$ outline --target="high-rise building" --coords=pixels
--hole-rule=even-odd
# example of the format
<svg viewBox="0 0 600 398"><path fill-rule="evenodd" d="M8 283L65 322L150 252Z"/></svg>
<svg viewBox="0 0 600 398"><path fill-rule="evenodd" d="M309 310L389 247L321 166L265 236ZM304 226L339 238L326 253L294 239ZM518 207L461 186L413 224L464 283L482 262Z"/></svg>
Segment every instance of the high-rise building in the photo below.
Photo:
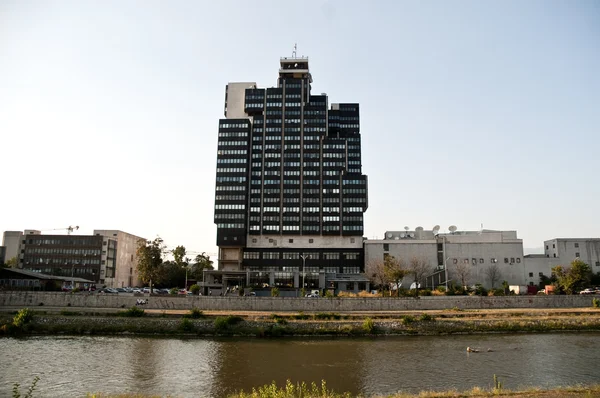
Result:
<svg viewBox="0 0 600 398"><path fill-rule="evenodd" d="M345 281L344 286L356 291L365 280L359 276L363 269L363 215L367 208L367 176L362 173L359 103L329 104L327 94L311 94L312 78L307 57L280 58L279 76L276 87L260 88L254 83L228 83L225 96L225 118L219 121L215 203L215 219L219 252L219 271L246 272L246 283L250 285L292 287L302 287L301 277L306 288L338 288L337 281Z"/></svg>

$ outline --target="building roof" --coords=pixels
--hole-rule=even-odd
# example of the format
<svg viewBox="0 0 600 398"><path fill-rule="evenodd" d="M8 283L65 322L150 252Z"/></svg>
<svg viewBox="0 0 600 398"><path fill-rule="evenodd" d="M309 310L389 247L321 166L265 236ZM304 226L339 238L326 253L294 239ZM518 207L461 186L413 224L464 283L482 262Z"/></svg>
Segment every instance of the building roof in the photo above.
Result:
<svg viewBox="0 0 600 398"><path fill-rule="evenodd" d="M44 274L28 270L12 268L2 268L3 271L13 272L14 273L32 277L43 280L50 280L69 281L69 282L73 281L79 283L96 283L96 282L89 280L81 278L75 277L68 277L52 275Z"/></svg>

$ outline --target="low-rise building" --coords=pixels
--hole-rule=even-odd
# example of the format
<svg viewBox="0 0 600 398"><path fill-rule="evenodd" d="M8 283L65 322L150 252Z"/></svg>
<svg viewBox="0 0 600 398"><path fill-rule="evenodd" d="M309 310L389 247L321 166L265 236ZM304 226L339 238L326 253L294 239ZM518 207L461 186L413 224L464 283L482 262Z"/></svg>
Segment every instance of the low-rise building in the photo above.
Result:
<svg viewBox="0 0 600 398"><path fill-rule="evenodd" d="M448 233L439 233L439 229L425 230L420 226L414 230L394 231L386 231L383 239L365 241L365 265L368 272L370 262L383 261L386 256L393 256L408 266L413 259L417 259L430 265L431 273L426 279L426 287L431 288L442 285L451 280L458 281L464 279L466 285L481 284L487 288L498 287L504 280L513 285L522 285L525 281L525 269L523 259L523 241L517 237L516 231L497 231L491 230L469 231L455 231ZM408 288L413 280L411 276L407 276L402 283L402 287Z"/></svg>
<svg viewBox="0 0 600 398"><path fill-rule="evenodd" d="M93 235L51 235L43 234L37 230L26 230L22 235L19 244L19 268L45 274L67 277L76 277L92 281L103 286L113 287L136 286L142 285L137 272L137 245L140 237L117 230L94 230Z"/></svg>

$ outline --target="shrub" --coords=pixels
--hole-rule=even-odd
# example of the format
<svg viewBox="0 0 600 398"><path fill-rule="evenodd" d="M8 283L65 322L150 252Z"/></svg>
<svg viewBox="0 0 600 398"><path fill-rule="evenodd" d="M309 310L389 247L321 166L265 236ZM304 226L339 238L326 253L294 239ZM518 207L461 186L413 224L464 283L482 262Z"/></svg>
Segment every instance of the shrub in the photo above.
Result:
<svg viewBox="0 0 600 398"><path fill-rule="evenodd" d="M484 288L483 285L478 283L478 284L475 285L475 295L483 296L487 296L488 292L487 289Z"/></svg>
<svg viewBox="0 0 600 398"><path fill-rule="evenodd" d="M65 316L81 316L82 314L83 313L73 311L61 310L60 313L60 315Z"/></svg>
<svg viewBox="0 0 600 398"><path fill-rule="evenodd" d="M194 284L189 287L191 288L189 288L193 295L199 295L200 290L200 286L196 284Z"/></svg>
<svg viewBox="0 0 600 398"><path fill-rule="evenodd" d="M221 317L217 317L214 322L214 326L216 330L224 330L243 321L243 318L242 318L238 316L233 316L229 316Z"/></svg>
<svg viewBox="0 0 600 398"><path fill-rule="evenodd" d="M194 330L194 325L192 321L189 319L185 318L183 319L182 319L179 325L179 329L182 331L187 332L193 332Z"/></svg>
<svg viewBox="0 0 600 398"><path fill-rule="evenodd" d="M329 298L333 298L335 296L333 292L330 290L326 290L325 293L324 297Z"/></svg>
<svg viewBox="0 0 600 398"><path fill-rule="evenodd" d="M357 297L357 294L352 292L344 291L340 291L337 296L340 297Z"/></svg>
<svg viewBox="0 0 600 398"><path fill-rule="evenodd" d="M178 289L176 288L172 288L169 290L169 294L172 295L177 295L178 293Z"/></svg>
<svg viewBox="0 0 600 398"><path fill-rule="evenodd" d="M310 318L310 316L303 313L304 312L299 312L299 313L292 316L294 319L301 320L305 320Z"/></svg>
<svg viewBox="0 0 600 398"><path fill-rule="evenodd" d="M405 288L400 287L399 289L398 287L397 293L398 297L407 297L411 295L410 290Z"/></svg>
<svg viewBox="0 0 600 398"><path fill-rule="evenodd" d="M275 287L274 286L271 290L271 296L274 297L279 297L280 293L279 289Z"/></svg>
<svg viewBox="0 0 600 398"><path fill-rule="evenodd" d="M371 318L367 317L363 323L362 328L366 334L372 334L374 331L375 330L375 326L373 321Z"/></svg>
<svg viewBox="0 0 600 398"><path fill-rule="evenodd" d="M314 315L314 319L319 320L325 320L332 319L337 320L341 319L341 315L336 313L317 313Z"/></svg>
<svg viewBox="0 0 600 398"><path fill-rule="evenodd" d="M420 290L419 291L419 296L430 296L432 295L432 291L429 289L422 289Z"/></svg>
<svg viewBox="0 0 600 398"><path fill-rule="evenodd" d="M402 317L402 322L404 325L408 325L414 322L415 322L415 318L413 316L409 315L406 315Z"/></svg>
<svg viewBox="0 0 600 398"><path fill-rule="evenodd" d="M145 311L143 309L136 307L138 306L134 306L124 311L121 311L117 313L118 316L129 317L141 317L145 315Z"/></svg>
<svg viewBox="0 0 600 398"><path fill-rule="evenodd" d="M592 302L592 306L595 308L600 308L600 299L596 298L593 298Z"/></svg>
<svg viewBox="0 0 600 398"><path fill-rule="evenodd" d="M432 315L425 313L424 313L420 316L419 320L422 321L434 321L435 319Z"/></svg>
<svg viewBox="0 0 600 398"><path fill-rule="evenodd" d="M191 309L189 313L184 315L184 318L188 318L197 319L201 318L204 316L203 312L199 309L194 307L194 308Z"/></svg>
<svg viewBox="0 0 600 398"><path fill-rule="evenodd" d="M238 293L239 291L239 296L244 296L245 292L245 288L244 287L240 287L242 288L239 288Z"/></svg>
<svg viewBox="0 0 600 398"><path fill-rule="evenodd" d="M76 293L80 291L80 289L76 287L77 288L73 288L71 291L71 293Z"/></svg>
<svg viewBox="0 0 600 398"><path fill-rule="evenodd" d="M18 328L21 328L27 324L32 320L34 315L34 311L29 309L30 308L24 308L17 312L17 313L13 319L13 325Z"/></svg>

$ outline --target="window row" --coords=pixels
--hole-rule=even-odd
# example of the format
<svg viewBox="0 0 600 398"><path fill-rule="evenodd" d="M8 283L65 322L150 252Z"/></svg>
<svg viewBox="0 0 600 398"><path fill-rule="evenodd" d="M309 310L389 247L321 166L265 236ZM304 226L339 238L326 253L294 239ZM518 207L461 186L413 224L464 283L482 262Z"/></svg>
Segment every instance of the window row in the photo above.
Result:
<svg viewBox="0 0 600 398"><path fill-rule="evenodd" d="M245 155L247 154L247 150L243 149L237 149L233 150L218 150L217 154L220 155L238 155L242 154Z"/></svg>
<svg viewBox="0 0 600 398"><path fill-rule="evenodd" d="M247 159L245 158L221 158L217 159L217 161L218 164L229 163L247 163Z"/></svg>
<svg viewBox="0 0 600 398"><path fill-rule="evenodd" d="M217 228L228 229L242 229L244 228L244 224L238 223L227 224L225 223L217 223Z"/></svg>
<svg viewBox="0 0 600 398"><path fill-rule="evenodd" d="M218 168L216 169L217 173L243 173L247 171L247 169L245 168Z"/></svg>
<svg viewBox="0 0 600 398"><path fill-rule="evenodd" d="M244 191L246 188L243 186L216 186L216 191Z"/></svg>
<svg viewBox="0 0 600 398"><path fill-rule="evenodd" d="M242 183L246 181L246 177L224 177L218 176L216 177L216 181L217 183L226 182L235 182Z"/></svg>
<svg viewBox="0 0 600 398"><path fill-rule="evenodd" d="M245 218L245 214L241 213L236 214L222 213L216 213L215 215L215 219L243 219Z"/></svg>
<svg viewBox="0 0 600 398"><path fill-rule="evenodd" d="M246 208L245 204L217 204L219 205L215 205L215 209L229 210L244 209Z"/></svg>
<svg viewBox="0 0 600 398"><path fill-rule="evenodd" d="M218 135L218 137L247 137L249 133L245 132L219 132Z"/></svg>
<svg viewBox="0 0 600 398"><path fill-rule="evenodd" d="M262 255L262 259L275 259L302 260L304 256L304 260L337 260L341 259L350 260L355 260L359 259L359 253L350 253L328 252L321 253L315 252L281 252L267 251L263 252L255 251L247 251L243 253L243 259L261 259L261 253ZM320 267L305 267L305 272L318 272ZM298 271L297 267L285 267L289 270L294 269ZM346 269L354 269L359 267L343 267ZM269 271L265 267L261 271ZM332 267L333 270L337 270L337 267ZM347 273L355 273L353 272L344 272Z"/></svg>
<svg viewBox="0 0 600 398"><path fill-rule="evenodd" d="M235 124L229 123L224 123L219 125L220 128L246 128L249 126L246 124L239 124L233 123Z"/></svg>
<svg viewBox="0 0 600 398"><path fill-rule="evenodd" d="M215 198L215 200L229 200L234 201L245 200L247 196L243 195L216 195Z"/></svg>

